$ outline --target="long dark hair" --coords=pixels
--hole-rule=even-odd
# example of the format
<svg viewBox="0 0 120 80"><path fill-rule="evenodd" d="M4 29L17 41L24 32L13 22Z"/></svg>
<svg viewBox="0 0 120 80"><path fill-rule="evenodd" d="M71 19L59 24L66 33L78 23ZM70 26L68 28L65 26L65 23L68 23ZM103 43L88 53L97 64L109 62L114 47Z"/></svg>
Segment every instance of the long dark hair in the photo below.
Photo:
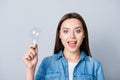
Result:
<svg viewBox="0 0 120 80"><path fill-rule="evenodd" d="M58 25L56 32L56 37L54 49L54 54L57 54L59 50L63 50L64 48L64 47L59 37L59 33L60 31L61 25L65 20L73 18L78 19L82 24L85 36L85 38L84 38L82 43L80 47L80 51L84 51L88 56L91 56L89 45L88 34L88 32L86 24L84 20L80 14L74 12L72 13L68 13L63 16L59 22Z"/></svg>

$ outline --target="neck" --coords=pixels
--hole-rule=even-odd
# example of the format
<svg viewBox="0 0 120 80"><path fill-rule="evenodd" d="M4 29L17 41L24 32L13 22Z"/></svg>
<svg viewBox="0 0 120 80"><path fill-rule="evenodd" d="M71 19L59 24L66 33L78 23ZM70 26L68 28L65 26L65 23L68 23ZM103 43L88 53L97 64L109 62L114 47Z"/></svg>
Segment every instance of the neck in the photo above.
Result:
<svg viewBox="0 0 120 80"><path fill-rule="evenodd" d="M64 50L63 52L65 57L66 58L68 62L78 62L80 58L80 51L72 52Z"/></svg>

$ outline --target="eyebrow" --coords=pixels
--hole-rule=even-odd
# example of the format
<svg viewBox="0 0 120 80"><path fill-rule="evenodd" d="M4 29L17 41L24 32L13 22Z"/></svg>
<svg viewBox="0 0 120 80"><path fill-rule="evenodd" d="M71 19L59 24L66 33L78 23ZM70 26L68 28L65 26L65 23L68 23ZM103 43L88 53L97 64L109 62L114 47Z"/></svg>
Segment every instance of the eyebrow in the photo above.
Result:
<svg viewBox="0 0 120 80"><path fill-rule="evenodd" d="M81 26L79 26L74 29L76 29L80 28L80 29L84 28ZM60 29L70 29L66 27L62 28Z"/></svg>
<svg viewBox="0 0 120 80"><path fill-rule="evenodd" d="M79 26L74 29L77 29L78 28L82 29L84 27L81 26Z"/></svg>
<svg viewBox="0 0 120 80"><path fill-rule="evenodd" d="M70 29L65 27L63 28L60 29Z"/></svg>

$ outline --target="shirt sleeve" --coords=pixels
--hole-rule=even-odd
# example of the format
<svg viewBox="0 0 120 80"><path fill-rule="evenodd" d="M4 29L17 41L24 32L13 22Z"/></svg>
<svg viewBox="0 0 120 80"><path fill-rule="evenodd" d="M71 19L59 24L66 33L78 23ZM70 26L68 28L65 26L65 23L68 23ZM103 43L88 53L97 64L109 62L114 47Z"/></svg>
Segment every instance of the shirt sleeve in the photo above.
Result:
<svg viewBox="0 0 120 80"><path fill-rule="evenodd" d="M105 80L104 75L103 69L101 63L98 65L97 72L97 80Z"/></svg>
<svg viewBox="0 0 120 80"><path fill-rule="evenodd" d="M46 58L44 58L39 66L36 74L34 80L45 80L46 68Z"/></svg>

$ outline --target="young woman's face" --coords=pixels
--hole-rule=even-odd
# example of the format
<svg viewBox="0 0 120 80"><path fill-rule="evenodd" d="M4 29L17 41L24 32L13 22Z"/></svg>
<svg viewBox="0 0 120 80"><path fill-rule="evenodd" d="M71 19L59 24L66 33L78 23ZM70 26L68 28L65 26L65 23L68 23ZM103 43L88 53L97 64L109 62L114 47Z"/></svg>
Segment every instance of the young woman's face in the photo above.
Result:
<svg viewBox="0 0 120 80"><path fill-rule="evenodd" d="M72 18L73 19L68 19L64 21L61 25L60 33L59 36L64 47L64 50L71 51L69 52L74 52L79 51L79 49L85 36L84 37L84 32L82 24L78 19Z"/></svg>

